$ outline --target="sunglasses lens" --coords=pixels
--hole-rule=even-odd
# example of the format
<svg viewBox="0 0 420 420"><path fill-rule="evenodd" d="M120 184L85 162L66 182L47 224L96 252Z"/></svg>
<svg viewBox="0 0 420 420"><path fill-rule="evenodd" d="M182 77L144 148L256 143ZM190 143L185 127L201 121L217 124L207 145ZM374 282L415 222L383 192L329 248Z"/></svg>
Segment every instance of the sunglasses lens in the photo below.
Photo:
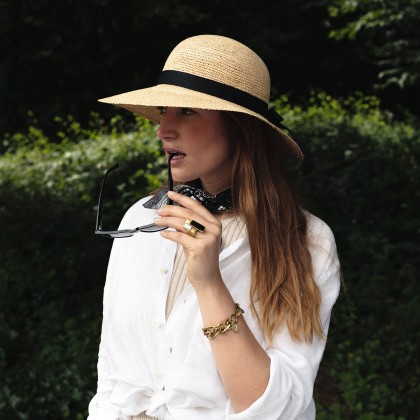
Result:
<svg viewBox="0 0 420 420"><path fill-rule="evenodd" d="M113 238L125 238L133 236L133 233L121 232L113 232L115 233L111 233L109 236Z"/></svg>
<svg viewBox="0 0 420 420"><path fill-rule="evenodd" d="M152 224L141 226L141 228L139 229L141 232L145 232L149 233L161 231L167 229L167 227L158 226L153 223Z"/></svg>
<svg viewBox="0 0 420 420"><path fill-rule="evenodd" d="M134 232L133 230L112 231L107 231L97 230L95 232L96 235L99 235L111 238L124 238L128 237L133 236Z"/></svg>

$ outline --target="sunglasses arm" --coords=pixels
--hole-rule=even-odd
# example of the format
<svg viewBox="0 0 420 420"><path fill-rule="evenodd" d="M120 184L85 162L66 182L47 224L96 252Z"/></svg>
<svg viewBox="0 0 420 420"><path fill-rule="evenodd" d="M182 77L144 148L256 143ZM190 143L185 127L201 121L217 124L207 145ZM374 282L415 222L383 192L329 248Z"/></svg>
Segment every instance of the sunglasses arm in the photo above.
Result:
<svg viewBox="0 0 420 420"><path fill-rule="evenodd" d="M105 183L108 176L112 171L119 168L118 164L114 165L114 166L107 170L103 178L101 185L99 197L97 214L96 221L96 231L101 231L102 229L102 223L103 207L104 199L103 201Z"/></svg>

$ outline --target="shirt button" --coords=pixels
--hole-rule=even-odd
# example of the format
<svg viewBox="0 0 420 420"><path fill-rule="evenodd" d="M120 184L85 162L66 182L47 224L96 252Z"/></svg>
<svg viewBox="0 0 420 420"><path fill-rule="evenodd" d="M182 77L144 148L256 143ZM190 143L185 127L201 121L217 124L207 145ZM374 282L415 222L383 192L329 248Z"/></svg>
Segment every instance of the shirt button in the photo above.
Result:
<svg viewBox="0 0 420 420"><path fill-rule="evenodd" d="M158 321L155 321L153 324L155 328L160 328L162 324Z"/></svg>
<svg viewBox="0 0 420 420"><path fill-rule="evenodd" d="M165 268L161 268L160 270L161 274L166 274L168 270Z"/></svg>

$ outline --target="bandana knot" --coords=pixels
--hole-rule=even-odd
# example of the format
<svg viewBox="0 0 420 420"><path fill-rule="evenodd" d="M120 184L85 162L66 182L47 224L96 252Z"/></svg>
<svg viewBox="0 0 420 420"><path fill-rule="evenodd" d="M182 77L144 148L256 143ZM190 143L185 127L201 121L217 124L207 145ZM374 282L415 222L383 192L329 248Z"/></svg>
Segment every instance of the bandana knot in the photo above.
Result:
<svg viewBox="0 0 420 420"><path fill-rule="evenodd" d="M202 189L189 186L190 185L175 185L174 191L194 199L200 203L211 212L215 213L220 212L233 211L232 192L230 188L215 195L209 193ZM153 209L159 209L168 202L167 189L163 189L142 205L146 208Z"/></svg>

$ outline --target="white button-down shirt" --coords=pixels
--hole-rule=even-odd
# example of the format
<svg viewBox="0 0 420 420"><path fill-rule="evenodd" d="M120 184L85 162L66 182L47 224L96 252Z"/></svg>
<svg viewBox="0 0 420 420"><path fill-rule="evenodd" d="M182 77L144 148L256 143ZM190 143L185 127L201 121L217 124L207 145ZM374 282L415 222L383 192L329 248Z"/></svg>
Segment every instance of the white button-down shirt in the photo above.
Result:
<svg viewBox="0 0 420 420"><path fill-rule="evenodd" d="M104 295L103 323L98 363L98 389L89 406L89 420L125 420L144 411L150 416L168 420L240 420L315 419L315 407L312 397L314 383L326 342L315 336L312 343L292 341L286 327L278 332L270 346L265 341L260 328L250 309L249 293L251 261L248 237L240 238L220 253L221 274L234 299L245 311L244 318L258 341L270 357L270 380L263 395L243 412L235 413L228 399L221 381L208 339L202 334L203 325L194 289L188 284L175 303L169 317L165 319L165 307L176 249L176 243L162 238L159 233L137 233L133 237L114 240L109 263ZM322 295L320 318L325 334L328 329L332 307L338 295L340 282L339 265L333 234L327 225L315 216L308 214L308 234L315 278ZM141 206L147 198L136 203L126 214L119 228L131 228L152 222L156 211Z"/></svg>

